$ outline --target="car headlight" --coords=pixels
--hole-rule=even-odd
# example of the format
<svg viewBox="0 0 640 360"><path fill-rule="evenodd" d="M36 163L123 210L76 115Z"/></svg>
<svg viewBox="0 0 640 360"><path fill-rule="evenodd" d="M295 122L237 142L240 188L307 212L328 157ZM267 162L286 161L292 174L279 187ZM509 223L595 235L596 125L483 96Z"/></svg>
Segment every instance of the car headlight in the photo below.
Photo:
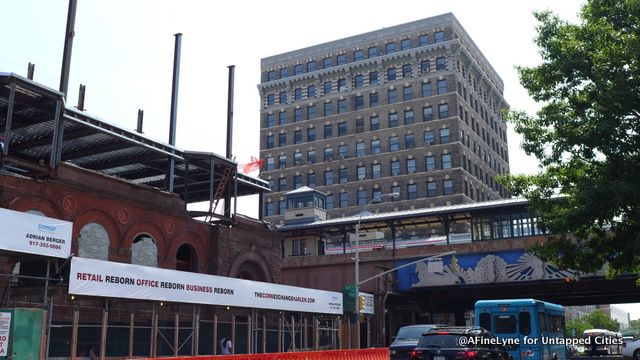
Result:
<svg viewBox="0 0 640 360"><path fill-rule="evenodd" d="M390 350L391 355L395 355L396 354L396 350Z"/></svg>

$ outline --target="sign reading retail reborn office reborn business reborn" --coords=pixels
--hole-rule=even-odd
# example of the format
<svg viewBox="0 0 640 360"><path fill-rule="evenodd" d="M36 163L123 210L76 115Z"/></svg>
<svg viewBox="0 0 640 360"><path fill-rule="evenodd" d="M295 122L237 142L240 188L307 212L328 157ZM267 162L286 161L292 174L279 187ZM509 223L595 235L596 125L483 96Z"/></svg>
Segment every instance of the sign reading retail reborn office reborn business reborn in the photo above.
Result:
<svg viewBox="0 0 640 360"><path fill-rule="evenodd" d="M4 250L48 256L60 258L68 258L70 254L73 223L70 222L38 215L21 212L0 208L0 229L2 229L2 234L0 237L0 249Z"/></svg>
<svg viewBox="0 0 640 360"><path fill-rule="evenodd" d="M191 303L244 307L331 314L343 314L342 293L232 278L114 262L74 257L71 262L69 293L70 294Z"/></svg>

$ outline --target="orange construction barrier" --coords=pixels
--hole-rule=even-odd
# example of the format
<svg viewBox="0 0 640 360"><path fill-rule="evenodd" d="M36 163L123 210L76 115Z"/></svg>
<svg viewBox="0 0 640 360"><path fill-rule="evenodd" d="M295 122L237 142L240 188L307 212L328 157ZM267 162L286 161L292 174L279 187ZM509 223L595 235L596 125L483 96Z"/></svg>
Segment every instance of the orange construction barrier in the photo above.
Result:
<svg viewBox="0 0 640 360"><path fill-rule="evenodd" d="M307 352L303 351L299 352L275 353L248 354L228 355L215 355L180 357L164 357L161 359L190 360L389 360L389 348L371 348L369 349L333 350L323 351L311 351ZM146 360L154 360L152 359L143 359Z"/></svg>

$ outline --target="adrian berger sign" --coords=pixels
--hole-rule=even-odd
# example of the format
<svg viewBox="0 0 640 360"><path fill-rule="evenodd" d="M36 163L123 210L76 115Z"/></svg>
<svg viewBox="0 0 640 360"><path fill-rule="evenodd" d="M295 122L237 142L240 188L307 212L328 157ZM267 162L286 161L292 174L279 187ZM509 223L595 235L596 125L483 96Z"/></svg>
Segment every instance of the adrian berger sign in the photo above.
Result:
<svg viewBox="0 0 640 360"><path fill-rule="evenodd" d="M0 249L5 250L62 258L68 258L70 254L73 223L67 221L21 212L0 208L0 226L3 230L0 236Z"/></svg>
<svg viewBox="0 0 640 360"><path fill-rule="evenodd" d="M164 301L283 310L330 314L343 314L341 293L218 276L106 261L74 257L71 262L69 294Z"/></svg>

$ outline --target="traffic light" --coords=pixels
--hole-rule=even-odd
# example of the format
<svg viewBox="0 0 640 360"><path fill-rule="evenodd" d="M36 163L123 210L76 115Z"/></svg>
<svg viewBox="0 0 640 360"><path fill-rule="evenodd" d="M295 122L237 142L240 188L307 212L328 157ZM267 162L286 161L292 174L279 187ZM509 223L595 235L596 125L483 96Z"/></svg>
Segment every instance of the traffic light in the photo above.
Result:
<svg viewBox="0 0 640 360"><path fill-rule="evenodd" d="M362 312L365 306L365 299L364 295L360 294L358 298L358 308L359 312Z"/></svg>

